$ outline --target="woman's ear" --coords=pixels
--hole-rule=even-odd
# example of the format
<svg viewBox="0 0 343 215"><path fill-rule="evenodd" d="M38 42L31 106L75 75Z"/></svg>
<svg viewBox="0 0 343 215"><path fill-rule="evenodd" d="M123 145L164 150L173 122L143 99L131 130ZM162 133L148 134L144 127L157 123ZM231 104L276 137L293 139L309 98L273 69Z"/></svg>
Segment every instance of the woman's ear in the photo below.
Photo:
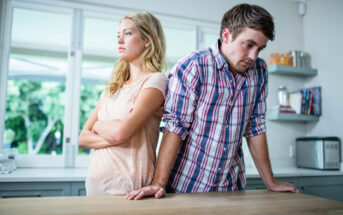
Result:
<svg viewBox="0 0 343 215"><path fill-rule="evenodd" d="M149 45L150 47L150 41L147 39L145 42L145 47L146 49Z"/></svg>

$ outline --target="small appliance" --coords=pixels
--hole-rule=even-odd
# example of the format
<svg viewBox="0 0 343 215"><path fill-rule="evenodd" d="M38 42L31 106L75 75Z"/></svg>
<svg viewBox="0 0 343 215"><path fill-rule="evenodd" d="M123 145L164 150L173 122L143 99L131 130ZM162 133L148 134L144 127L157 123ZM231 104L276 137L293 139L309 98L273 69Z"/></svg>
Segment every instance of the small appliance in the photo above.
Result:
<svg viewBox="0 0 343 215"><path fill-rule="evenodd" d="M334 170L340 170L341 154L341 140L337 137L300 137L296 139L296 165L299 167L313 168L317 169Z"/></svg>

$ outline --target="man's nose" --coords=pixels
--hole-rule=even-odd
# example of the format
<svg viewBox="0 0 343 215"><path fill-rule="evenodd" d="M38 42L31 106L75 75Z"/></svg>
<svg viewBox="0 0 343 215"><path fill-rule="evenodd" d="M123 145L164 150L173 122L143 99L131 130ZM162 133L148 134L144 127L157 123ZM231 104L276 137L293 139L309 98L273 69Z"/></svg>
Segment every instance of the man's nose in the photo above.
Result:
<svg viewBox="0 0 343 215"><path fill-rule="evenodd" d="M258 50L251 50L249 53L249 58L251 58L254 62L258 56L259 53Z"/></svg>

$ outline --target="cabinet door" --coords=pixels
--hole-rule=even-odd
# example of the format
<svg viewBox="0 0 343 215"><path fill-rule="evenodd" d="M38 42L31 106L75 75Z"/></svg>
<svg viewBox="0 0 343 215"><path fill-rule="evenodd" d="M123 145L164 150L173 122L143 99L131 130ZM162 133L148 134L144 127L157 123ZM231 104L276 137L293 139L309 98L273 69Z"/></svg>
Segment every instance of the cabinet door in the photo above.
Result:
<svg viewBox="0 0 343 215"><path fill-rule="evenodd" d="M263 189L267 189L267 188L264 183L261 179L262 178L247 178L247 180L246 185L244 189L247 190L252 190Z"/></svg>
<svg viewBox="0 0 343 215"><path fill-rule="evenodd" d="M70 182L7 182L9 183L5 182L4 183L0 183L0 198L7 198L30 197L41 197L62 196L69 196L70 194Z"/></svg>
<svg viewBox="0 0 343 215"><path fill-rule="evenodd" d="M79 182L71 182L71 196L86 196L85 182L83 181Z"/></svg>
<svg viewBox="0 0 343 215"><path fill-rule="evenodd" d="M301 191L302 193L316 196L325 198L339 201L343 201L343 176L322 176L318 177L305 177L299 178L299 184L301 184Z"/></svg>
<svg viewBox="0 0 343 215"><path fill-rule="evenodd" d="M246 190L250 190L263 189L267 189L266 185L264 183L261 178L249 178L247 179L247 183L245 189ZM295 177L278 177L274 179L278 180L276 181L287 182L292 184L298 189L300 189L300 187L298 183L298 179Z"/></svg>
<svg viewBox="0 0 343 215"><path fill-rule="evenodd" d="M300 184L299 186L298 178L296 177L276 177L275 179L278 181L283 182L287 182L293 184L295 187L296 188L300 190Z"/></svg>

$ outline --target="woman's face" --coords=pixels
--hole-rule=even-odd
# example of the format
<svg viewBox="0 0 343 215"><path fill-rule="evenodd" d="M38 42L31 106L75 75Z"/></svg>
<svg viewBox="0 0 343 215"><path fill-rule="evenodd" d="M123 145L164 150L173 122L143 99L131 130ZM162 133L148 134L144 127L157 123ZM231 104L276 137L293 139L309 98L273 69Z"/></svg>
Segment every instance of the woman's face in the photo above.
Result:
<svg viewBox="0 0 343 215"><path fill-rule="evenodd" d="M120 59L125 60L131 62L139 58L142 54L145 49L148 45L148 40L143 38L140 32L132 20L128 19L123 19L125 20L122 20L119 26L118 33L118 51Z"/></svg>

